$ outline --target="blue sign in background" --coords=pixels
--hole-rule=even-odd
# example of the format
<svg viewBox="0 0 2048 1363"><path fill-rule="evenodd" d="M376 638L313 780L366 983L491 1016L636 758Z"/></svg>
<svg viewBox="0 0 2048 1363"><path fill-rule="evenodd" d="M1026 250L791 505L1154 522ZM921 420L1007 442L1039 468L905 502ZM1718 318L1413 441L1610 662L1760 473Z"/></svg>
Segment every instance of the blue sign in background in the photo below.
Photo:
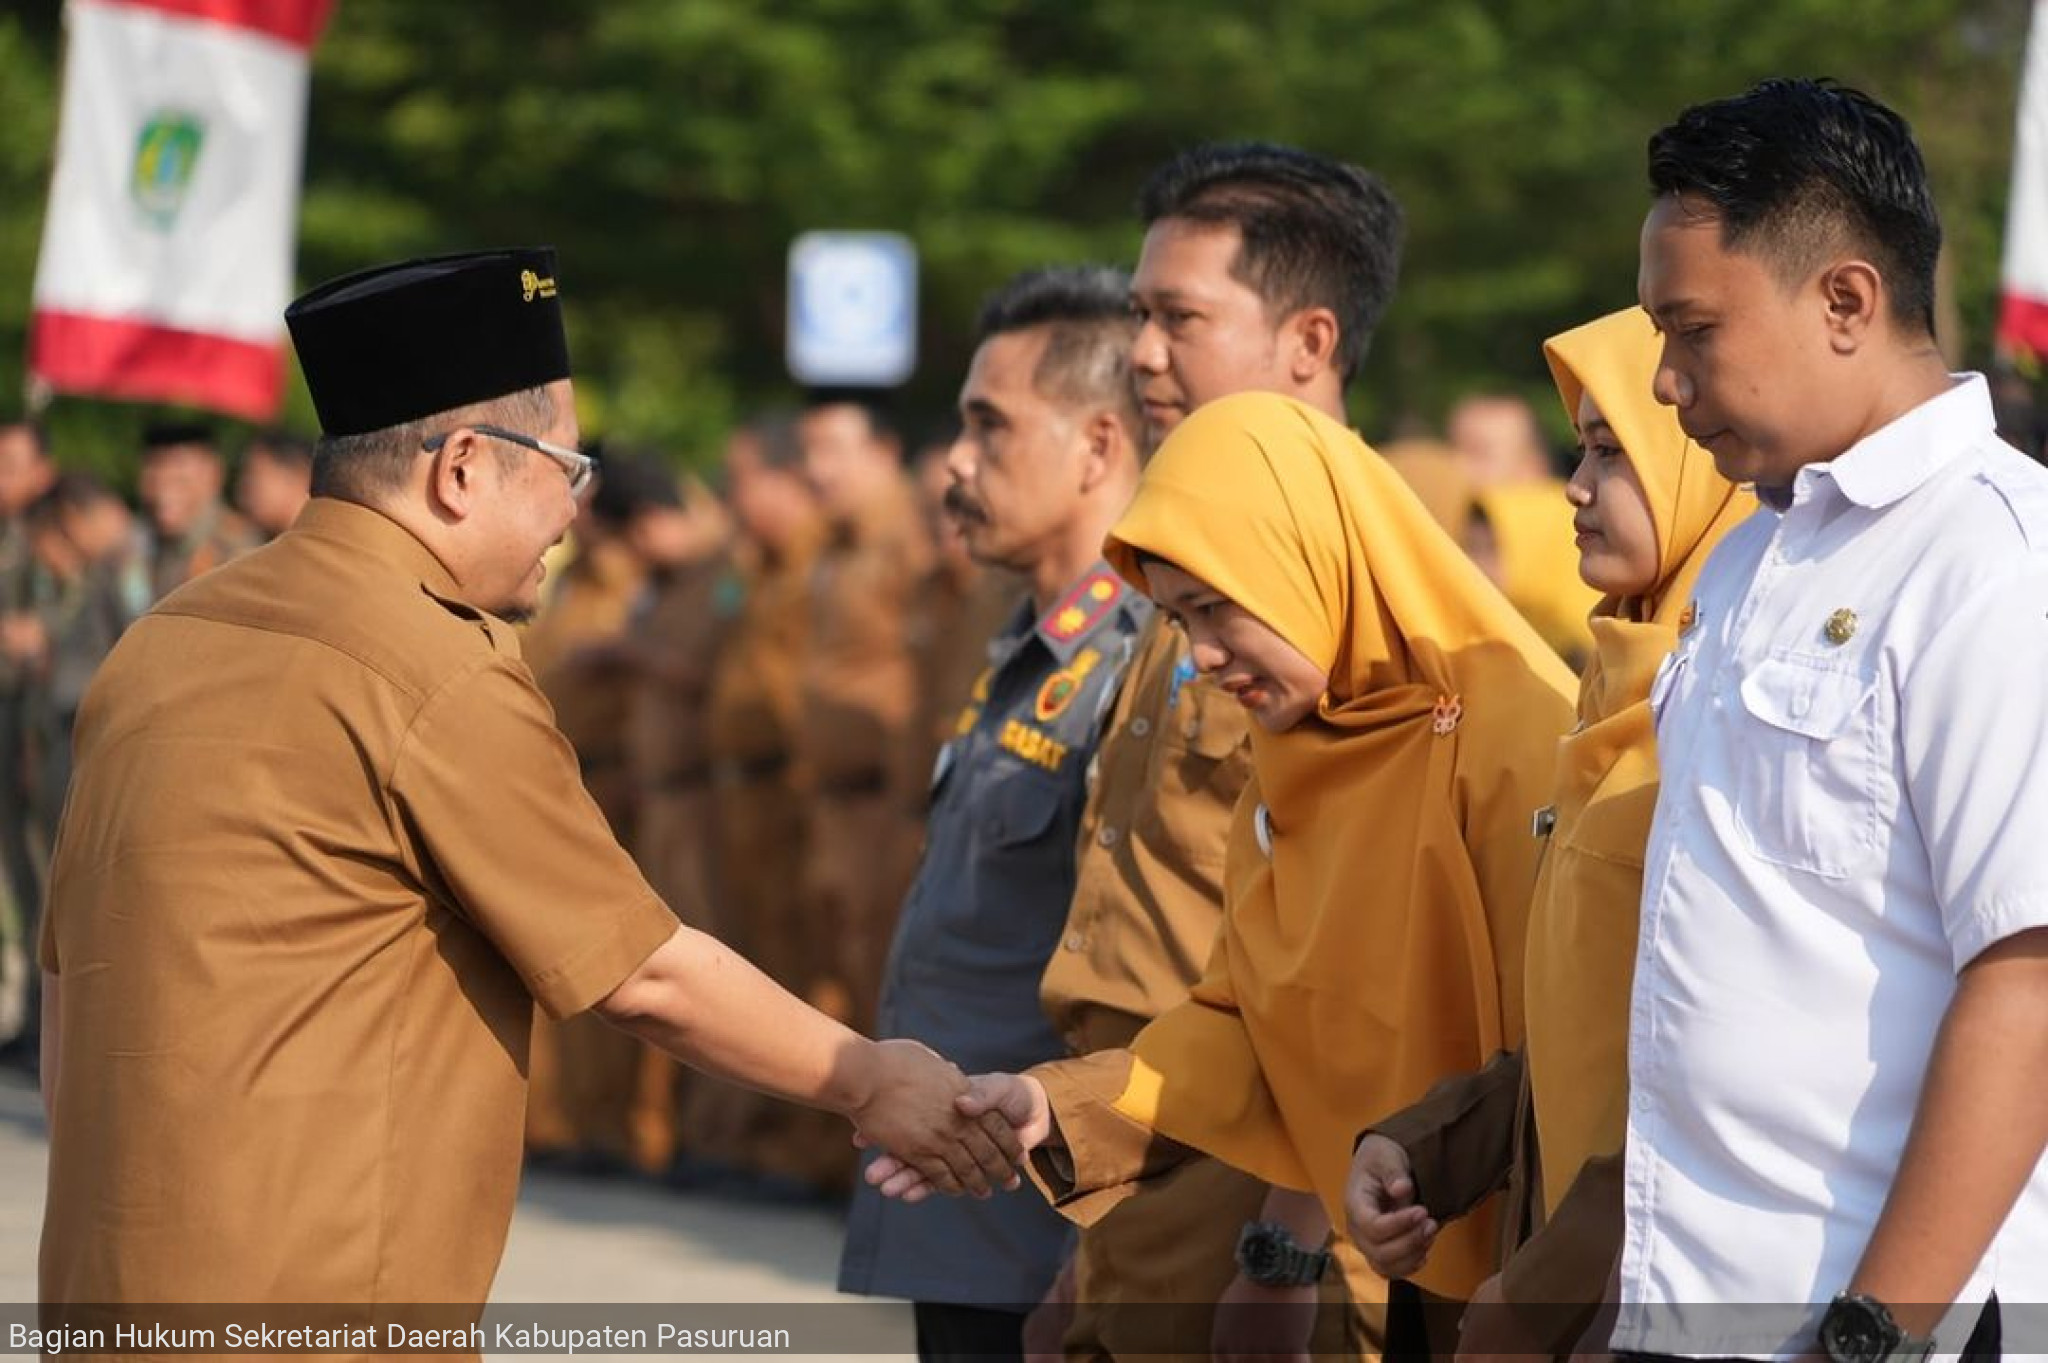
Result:
<svg viewBox="0 0 2048 1363"><path fill-rule="evenodd" d="M915 369L917 342L917 257L914 245L901 234L878 232L811 232L799 237L790 248L787 359L790 371L799 382L811 385L894 386L907 380Z"/></svg>

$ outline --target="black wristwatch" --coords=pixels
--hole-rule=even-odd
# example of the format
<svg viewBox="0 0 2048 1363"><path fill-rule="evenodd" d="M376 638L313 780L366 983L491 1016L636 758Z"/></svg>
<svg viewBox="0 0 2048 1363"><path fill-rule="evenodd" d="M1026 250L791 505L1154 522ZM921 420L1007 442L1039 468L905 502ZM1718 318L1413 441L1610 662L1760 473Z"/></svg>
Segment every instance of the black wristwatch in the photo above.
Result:
<svg viewBox="0 0 2048 1363"><path fill-rule="evenodd" d="M1318 1283L1333 1257L1326 1249L1309 1250L1300 1245L1286 1226L1275 1222L1254 1221L1245 1225L1238 1239L1235 1256L1238 1269L1249 1282L1265 1287L1298 1287Z"/></svg>
<svg viewBox="0 0 2048 1363"><path fill-rule="evenodd" d="M1932 1355L1934 1341L1911 1337L1898 1325L1885 1305L1864 1294L1842 1293L1833 1300L1823 1318L1819 1333L1822 1352L1835 1363L1887 1363L1891 1360L1923 1360Z"/></svg>

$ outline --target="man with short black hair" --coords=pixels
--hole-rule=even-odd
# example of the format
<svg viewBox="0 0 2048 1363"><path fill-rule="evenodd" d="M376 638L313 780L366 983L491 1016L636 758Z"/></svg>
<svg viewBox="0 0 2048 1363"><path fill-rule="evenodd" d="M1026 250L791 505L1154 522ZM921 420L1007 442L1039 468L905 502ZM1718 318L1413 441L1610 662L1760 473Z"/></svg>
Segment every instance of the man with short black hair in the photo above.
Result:
<svg viewBox="0 0 2048 1363"><path fill-rule="evenodd" d="M1723 540L1702 573L1679 645L1652 691L1663 780L1647 855L1629 1048L1630 1088L1617 1350L1784 1359L1817 1349L1836 1359L1871 1360L1959 1348L1992 1288L2011 1301L2048 1301L2048 1114L2039 1079L2048 1069L2048 789L2048 713L2037 687L2048 666L2048 474L1998 439L1983 377L1949 374L1931 334L1939 225L1920 152L1904 119L1866 95L1820 80L1770 80L1739 96L1691 108L1649 141L1652 204L1642 230L1640 299L1665 338L1654 390L1731 481L1753 483L1765 508Z"/></svg>
<svg viewBox="0 0 2048 1363"><path fill-rule="evenodd" d="M286 312L323 428L314 501L280 540L189 585L130 628L101 670L78 717L76 777L60 840L41 951L45 975L44 1091L53 1133L39 1293L47 1314L67 1303L483 1303L512 1216L534 1001L559 1018L588 1009L707 1070L849 1116L868 1140L904 1143L943 1182L979 1192L1011 1181L1016 1147L956 1114L960 1072L913 1042L871 1042L804 1006L712 938L679 925L604 825L507 623L536 606L546 550L567 530L592 462L581 453L553 252L530 249L418 260L330 281Z"/></svg>
<svg viewBox="0 0 2048 1363"><path fill-rule="evenodd" d="M1151 445L1202 403L1248 389L1283 393L1343 421L1344 396L1396 287L1403 227L1400 207L1384 184L1364 169L1286 146L1241 143L1198 146L1159 167L1139 195L1145 232L1130 297L1139 325L1129 356ZM1184 637L1156 614L1144 632L1100 749L1097 779L1082 821L1077 895L1041 988L1045 1007L1073 1054L1119 1051L1153 1018L1184 999L1204 968L1221 922L1223 858L1233 808L1251 770L1243 707L1195 670ZM1071 1274L1063 1276L1061 1295L1075 1302L1064 1345L1077 1356L1260 1351L1284 1338L1324 1351L1374 1348L1383 1336L1385 1287L1342 1238L1322 1280L1252 1282L1238 1271L1235 1252L1248 1227L1295 1241L1311 1260L1331 1240L1329 1223L1313 1196L1269 1186L1212 1158L1194 1157L1163 1178L1144 1181L1110 1218L1085 1217ZM1219 1300L1260 1308L1213 1313Z"/></svg>
<svg viewBox="0 0 2048 1363"><path fill-rule="evenodd" d="M1126 369L1131 331L1123 273L1079 267L1026 272L989 298L979 318L977 346L958 400L963 429L949 454L950 503L976 562L1017 575L1030 593L996 637L934 773L924 856L897 927L882 993L879 1029L940 1046L970 1069L1009 1068L1057 1058L1065 1048L1038 1005L1038 981L1057 944L1073 886L1076 833L1100 721L1150 607L1101 561L1101 542L1136 489L1140 421ZM1068 1227L1037 1195L1021 1191L986 1201L886 1202L872 1186L857 1189L841 1267L842 1290L913 1298L922 1359L1020 1358L1024 1309L1046 1291L1066 1254Z"/></svg>

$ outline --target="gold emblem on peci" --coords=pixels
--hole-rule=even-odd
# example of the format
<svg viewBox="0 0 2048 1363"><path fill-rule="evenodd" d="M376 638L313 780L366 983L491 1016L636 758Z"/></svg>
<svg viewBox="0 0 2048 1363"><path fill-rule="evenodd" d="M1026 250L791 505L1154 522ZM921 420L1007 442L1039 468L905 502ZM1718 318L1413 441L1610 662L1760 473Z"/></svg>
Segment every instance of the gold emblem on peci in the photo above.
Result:
<svg viewBox="0 0 2048 1363"><path fill-rule="evenodd" d="M1857 614L1850 608L1842 608L1833 612L1826 621L1823 634L1830 643L1838 646L1845 644L1854 637L1859 623Z"/></svg>
<svg viewBox="0 0 2048 1363"><path fill-rule="evenodd" d="M520 279L523 301L530 303L537 298L553 298L557 296L557 285L554 276L540 277L536 272L529 269L521 272Z"/></svg>

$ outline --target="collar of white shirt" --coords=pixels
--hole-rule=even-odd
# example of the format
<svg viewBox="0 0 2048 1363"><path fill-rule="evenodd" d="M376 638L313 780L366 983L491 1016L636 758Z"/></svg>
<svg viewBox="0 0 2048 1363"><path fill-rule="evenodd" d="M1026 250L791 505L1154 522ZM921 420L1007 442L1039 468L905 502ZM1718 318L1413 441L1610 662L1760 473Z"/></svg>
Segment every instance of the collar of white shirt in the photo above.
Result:
<svg viewBox="0 0 2048 1363"><path fill-rule="evenodd" d="M1833 460L1804 467L1795 479L1794 490L1814 486L1823 477L1830 478L1847 500L1866 509L1878 509L1902 500L1997 429L1986 382L1982 374L1953 374L1949 390L1921 404L1861 440Z"/></svg>

